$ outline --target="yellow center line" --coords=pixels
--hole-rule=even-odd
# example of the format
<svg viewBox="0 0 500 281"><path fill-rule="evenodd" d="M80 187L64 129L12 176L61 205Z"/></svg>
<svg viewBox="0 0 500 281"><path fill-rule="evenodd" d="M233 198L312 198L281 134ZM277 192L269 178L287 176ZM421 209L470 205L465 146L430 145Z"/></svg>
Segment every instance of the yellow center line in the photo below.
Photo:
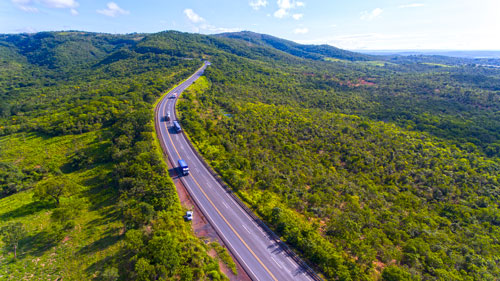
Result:
<svg viewBox="0 0 500 281"><path fill-rule="evenodd" d="M210 203L216 211L226 223L236 235L244 245L256 259L269 274L272 278L273 280L278 281L276 277L273 274L264 264L250 248L248 245L238 233L234 228L222 214L212 201L208 196L201 186L196 180L193 176L192 178L195 183L199 188L206 198ZM165 127L167 128L167 134L172 145L180 160L181 159L180 155L174 144L169 132L168 131L168 127L165 123Z"/></svg>
<svg viewBox="0 0 500 281"><path fill-rule="evenodd" d="M173 143L173 141L168 130L169 130L167 124L165 124L165 126L167 130L167 134L170 140L175 151L178 156L179 159L183 159L180 156L179 152L178 151Z"/></svg>
<svg viewBox="0 0 500 281"><path fill-rule="evenodd" d="M274 275L272 273L257 256L251 249L238 233L233 227L222 214L212 201L208 196L200 185L193 176L192 178L201 191L217 212L227 224L245 246L257 260L264 268L270 275L273 279L273 280L278 281Z"/></svg>

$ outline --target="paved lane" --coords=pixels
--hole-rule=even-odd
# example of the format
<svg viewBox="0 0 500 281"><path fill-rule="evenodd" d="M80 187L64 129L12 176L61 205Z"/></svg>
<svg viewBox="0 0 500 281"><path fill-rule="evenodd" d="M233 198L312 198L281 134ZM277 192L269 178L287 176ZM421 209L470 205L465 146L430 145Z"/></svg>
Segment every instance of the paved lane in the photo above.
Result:
<svg viewBox="0 0 500 281"><path fill-rule="evenodd" d="M180 178L186 187L197 205L218 233L233 254L239 261L253 280L289 281L294 280L313 280L300 266L279 247L275 240L266 233L227 192L212 175L203 164L189 144L184 134L174 132L172 121L166 121L164 117L170 112L171 120L176 120L175 107L176 98L171 98L174 93L178 96L197 79L202 75L209 62L205 62L204 66L184 82L165 95L158 105L155 118L159 137L175 168L179 159L184 159L189 167L190 174Z"/></svg>

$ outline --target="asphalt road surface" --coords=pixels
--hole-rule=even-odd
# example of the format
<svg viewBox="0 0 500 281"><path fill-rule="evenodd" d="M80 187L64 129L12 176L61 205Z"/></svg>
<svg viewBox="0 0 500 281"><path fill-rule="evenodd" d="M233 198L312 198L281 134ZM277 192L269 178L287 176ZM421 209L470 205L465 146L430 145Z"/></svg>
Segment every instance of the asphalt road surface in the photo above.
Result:
<svg viewBox="0 0 500 281"><path fill-rule="evenodd" d="M286 281L295 280L314 280L292 258L288 256L270 236L241 208L205 167L192 149L184 135L175 132L172 121L176 120L175 105L177 98L172 98L174 94L178 97L183 91L202 75L209 62L205 62L204 66L183 83L172 90L164 96L157 107L156 118L158 133L160 139L167 151L168 156L175 168L179 159L184 159L189 167L190 171L189 175L180 177L197 205L231 251L253 280L269 280L273 281L280 280ZM166 120L167 113L170 113L171 121Z"/></svg>

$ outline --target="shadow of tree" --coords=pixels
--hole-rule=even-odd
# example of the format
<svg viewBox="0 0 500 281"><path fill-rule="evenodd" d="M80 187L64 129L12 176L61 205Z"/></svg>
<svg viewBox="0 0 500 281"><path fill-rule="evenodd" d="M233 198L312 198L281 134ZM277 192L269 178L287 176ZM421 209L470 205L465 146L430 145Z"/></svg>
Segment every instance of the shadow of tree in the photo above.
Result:
<svg viewBox="0 0 500 281"><path fill-rule="evenodd" d="M0 220L5 221L11 219L18 218L34 214L40 211L52 208L56 207L54 206L56 205L52 202L42 201L34 201L32 202L21 206L15 209L0 215Z"/></svg>
<svg viewBox="0 0 500 281"><path fill-rule="evenodd" d="M22 258L27 254L34 256L41 256L48 250L52 248L58 244L59 240L58 235L53 232L47 231L42 231L26 237L20 241L20 248L22 252L20 259Z"/></svg>
<svg viewBox="0 0 500 281"><path fill-rule="evenodd" d="M97 176L87 180L84 184L90 186L95 186L85 191L81 194L86 197L89 201L91 205L90 210L103 210L103 208L109 206L114 205L118 202L119 198L119 192L112 184L108 178L110 177L108 174L108 177L104 179L102 176ZM107 213L110 213L110 211L103 211Z"/></svg>
<svg viewBox="0 0 500 281"><path fill-rule="evenodd" d="M124 249L121 249L115 254L107 257L92 264L84 270L90 275L94 275L93 280L101 280L102 276L95 274L98 271L102 273L109 265L114 265L119 264L119 271L122 278L119 280L124 280L123 272L130 272L131 268L133 265L130 260L134 254Z"/></svg>
<svg viewBox="0 0 500 281"><path fill-rule="evenodd" d="M125 237L123 235L115 234L111 234L111 232L117 233L116 229L113 229L104 234L104 237L101 238L88 245L85 246L78 251L77 254L82 255L86 255L100 251L104 250L109 247L117 243Z"/></svg>

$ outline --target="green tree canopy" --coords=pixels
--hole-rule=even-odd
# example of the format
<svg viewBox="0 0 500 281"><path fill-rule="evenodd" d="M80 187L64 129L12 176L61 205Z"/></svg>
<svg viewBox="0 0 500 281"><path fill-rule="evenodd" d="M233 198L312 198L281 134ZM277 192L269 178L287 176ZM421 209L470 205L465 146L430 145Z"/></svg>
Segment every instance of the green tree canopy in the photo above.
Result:
<svg viewBox="0 0 500 281"><path fill-rule="evenodd" d="M20 240L24 238L25 237L27 232L26 231L23 224L20 222L16 222L14 223L10 223L0 229L0 234L2 235L2 239L6 246L6 247L14 250L14 257L17 258L17 251L19 244Z"/></svg>

